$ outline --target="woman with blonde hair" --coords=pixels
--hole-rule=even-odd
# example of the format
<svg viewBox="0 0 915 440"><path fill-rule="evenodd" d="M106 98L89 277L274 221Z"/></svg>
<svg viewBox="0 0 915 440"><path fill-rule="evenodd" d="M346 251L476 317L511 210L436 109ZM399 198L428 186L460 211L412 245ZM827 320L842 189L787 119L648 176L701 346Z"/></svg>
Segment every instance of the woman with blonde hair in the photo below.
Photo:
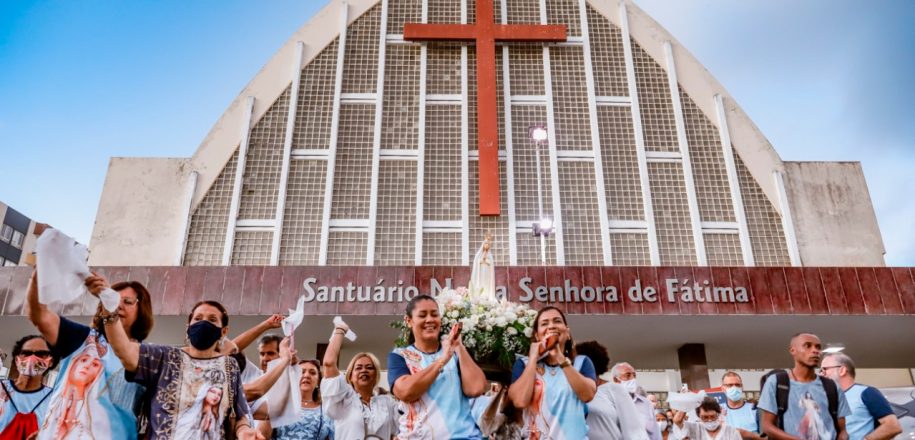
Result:
<svg viewBox="0 0 915 440"><path fill-rule="evenodd" d="M337 366L344 335L349 329L345 323L337 321L323 360L324 379L321 385L321 393L327 409L327 415L335 421L335 437L342 439L364 439L368 438L389 439L397 433L397 420L396 403L391 395L373 395L380 378L380 362L374 354L367 352L357 353L350 361L342 376Z"/></svg>

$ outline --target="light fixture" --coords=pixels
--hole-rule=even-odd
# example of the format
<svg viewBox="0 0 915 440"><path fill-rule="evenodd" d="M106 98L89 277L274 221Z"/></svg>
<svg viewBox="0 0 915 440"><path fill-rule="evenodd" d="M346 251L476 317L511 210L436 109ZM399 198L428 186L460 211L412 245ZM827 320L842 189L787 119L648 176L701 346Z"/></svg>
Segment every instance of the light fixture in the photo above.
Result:
<svg viewBox="0 0 915 440"><path fill-rule="evenodd" d="M552 218L544 217L538 222L532 224L533 235L536 237L547 237L553 233L554 229L554 224Z"/></svg>
<svg viewBox="0 0 915 440"><path fill-rule="evenodd" d="M845 349L844 345L840 344L827 344L827 347L822 350L823 353L827 354L831 354L838 353L844 350Z"/></svg>
<svg viewBox="0 0 915 440"><path fill-rule="evenodd" d="M529 135L531 139L535 142L544 142L548 140L548 135L547 126L544 124L536 124L529 127Z"/></svg>

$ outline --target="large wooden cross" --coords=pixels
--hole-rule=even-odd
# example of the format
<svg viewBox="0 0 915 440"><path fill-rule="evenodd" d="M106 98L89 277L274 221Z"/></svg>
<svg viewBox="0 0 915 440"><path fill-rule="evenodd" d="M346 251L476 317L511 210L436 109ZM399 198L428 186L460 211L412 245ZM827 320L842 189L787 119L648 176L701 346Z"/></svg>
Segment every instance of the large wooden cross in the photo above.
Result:
<svg viewBox="0 0 915 440"><path fill-rule="evenodd" d="M415 41L475 41L476 51L478 119L479 185L479 215L500 215L500 201L498 151L498 122L495 41L524 42L557 42L566 41L566 27L562 25L550 25L528 24L511 25L495 24L494 18L493 0L476 0L476 24L427 24L409 23L404 25L404 39Z"/></svg>

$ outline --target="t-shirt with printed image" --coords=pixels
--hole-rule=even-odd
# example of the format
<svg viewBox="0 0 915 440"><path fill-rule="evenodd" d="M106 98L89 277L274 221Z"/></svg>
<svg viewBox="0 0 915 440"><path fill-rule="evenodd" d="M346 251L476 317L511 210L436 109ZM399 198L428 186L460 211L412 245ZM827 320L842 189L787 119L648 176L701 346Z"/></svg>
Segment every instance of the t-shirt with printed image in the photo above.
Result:
<svg viewBox="0 0 915 440"><path fill-rule="evenodd" d="M836 438L836 430L831 416L829 412L828 401L821 377L817 377L813 382L801 382L790 380L787 411L784 415L784 425L782 429L789 434L796 436L804 440L832 440ZM776 375L771 375L765 382L757 407L770 413L777 414L776 389ZM851 413L844 393L838 391L838 418L846 417Z"/></svg>

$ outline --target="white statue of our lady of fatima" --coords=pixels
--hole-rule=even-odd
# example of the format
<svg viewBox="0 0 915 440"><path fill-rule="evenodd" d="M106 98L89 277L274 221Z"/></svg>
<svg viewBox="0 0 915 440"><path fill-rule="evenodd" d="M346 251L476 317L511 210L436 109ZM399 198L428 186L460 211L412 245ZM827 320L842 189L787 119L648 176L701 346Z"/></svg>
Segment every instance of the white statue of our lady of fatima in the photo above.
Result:
<svg viewBox="0 0 915 440"><path fill-rule="evenodd" d="M492 234L487 234L480 248L474 257L471 276L468 290L471 294L492 299L496 299L495 275L495 268L493 255L491 250L492 246Z"/></svg>

